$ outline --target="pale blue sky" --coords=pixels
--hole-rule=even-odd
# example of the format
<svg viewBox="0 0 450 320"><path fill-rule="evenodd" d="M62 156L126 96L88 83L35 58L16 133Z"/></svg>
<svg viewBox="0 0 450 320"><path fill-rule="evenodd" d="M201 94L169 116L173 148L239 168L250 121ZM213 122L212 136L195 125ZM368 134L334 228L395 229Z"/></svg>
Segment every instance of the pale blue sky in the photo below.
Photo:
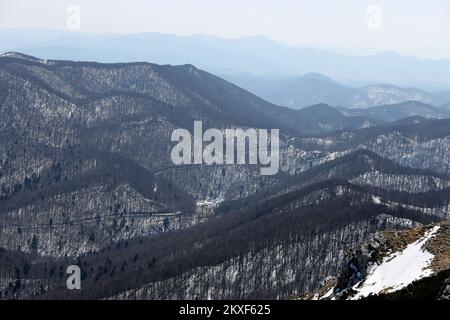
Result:
<svg viewBox="0 0 450 320"><path fill-rule="evenodd" d="M228 0L224 1L204 0L42 0L0 0L0 28L25 27L64 30L67 18L66 9L69 5L75 4L81 8L81 31L103 33L127 33L150 32L175 33L179 35L206 34L232 38L248 35L265 35L273 39L295 45L335 48L349 48L363 53L367 47L371 51L393 51L404 54L427 58L450 58L450 0L309 0ZM367 15L366 10L369 5L377 5L381 10L381 30L375 31L366 27Z"/></svg>

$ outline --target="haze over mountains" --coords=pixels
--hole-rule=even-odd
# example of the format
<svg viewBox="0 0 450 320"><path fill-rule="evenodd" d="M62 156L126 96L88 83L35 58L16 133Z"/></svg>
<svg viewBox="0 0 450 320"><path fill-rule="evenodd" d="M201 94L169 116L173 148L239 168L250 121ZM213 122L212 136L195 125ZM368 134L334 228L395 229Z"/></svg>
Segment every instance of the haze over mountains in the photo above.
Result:
<svg viewBox="0 0 450 320"><path fill-rule="evenodd" d="M409 101L416 101L436 106L440 106L450 100L450 91L443 91L431 93L421 89L400 87L388 84L375 84L358 87L345 86L323 75L315 73L309 73L302 76L287 78L267 78L248 75L233 75L229 76L225 75L223 77L241 87L275 104L286 106L296 109L320 103L325 103L336 107L355 108L367 108L377 106L403 103Z"/></svg>
<svg viewBox="0 0 450 320"><path fill-rule="evenodd" d="M273 104L231 83L191 65L174 66L140 62L126 63L108 63L50 60L12 52L0 57L0 252L0 298L13 299L77 298L82 299L282 299L316 290L327 276L338 275L345 260L344 252L361 244L375 232L391 228L404 229L450 219L450 119L433 119L435 110L417 102L392 107L393 113L370 109L337 109L323 103L298 110ZM171 132L177 128L193 129L193 122L199 118L210 128L280 128L280 172L273 176L262 176L257 165L171 165ZM83 271L82 290L68 291L65 285L65 267L76 263ZM424 109L431 118L410 115Z"/></svg>
<svg viewBox="0 0 450 320"><path fill-rule="evenodd" d="M118 35L110 34L102 35L30 29L0 29L0 51L17 51L51 59L83 60L105 62L123 62L146 61L161 64L191 64L215 74L232 75L246 73L260 77L295 77L312 72L324 74L342 83L361 84L386 83L404 87L415 87L432 91L450 90L450 60L426 60L403 56L392 53L383 53L365 56L350 56L313 48L297 48L278 43L262 36L245 37L231 40L205 35L184 37L167 34L147 33L128 35Z"/></svg>
<svg viewBox="0 0 450 320"><path fill-rule="evenodd" d="M439 108L417 101L408 101L403 103L378 106L364 109L353 109L339 108L345 115L352 116L363 116L387 122L394 121L409 117L415 116L439 119L450 118L450 110L443 106Z"/></svg>

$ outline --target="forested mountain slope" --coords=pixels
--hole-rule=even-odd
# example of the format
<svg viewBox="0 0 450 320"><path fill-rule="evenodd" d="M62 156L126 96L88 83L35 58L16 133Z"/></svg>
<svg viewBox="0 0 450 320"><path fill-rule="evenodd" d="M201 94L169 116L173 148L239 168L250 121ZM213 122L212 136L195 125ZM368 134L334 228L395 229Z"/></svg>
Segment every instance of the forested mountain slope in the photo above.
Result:
<svg viewBox="0 0 450 320"><path fill-rule="evenodd" d="M374 232L390 228L406 228L448 219L450 209L450 121L412 117L388 123L373 121L366 117L348 117L323 105L297 111L271 104L215 76L191 66L162 66L148 63L104 64L89 62L43 60L17 53L0 56L0 210L0 297L5 298L192 298L285 298L316 289L325 277L336 274L346 251L362 242ZM174 165L169 155L174 144L169 140L174 129L185 128L192 131L194 120L202 120L205 128L259 128L280 130L280 171L274 176L262 176L258 165ZM78 264L83 272L83 290L69 292L65 286L65 268L71 264Z"/></svg>

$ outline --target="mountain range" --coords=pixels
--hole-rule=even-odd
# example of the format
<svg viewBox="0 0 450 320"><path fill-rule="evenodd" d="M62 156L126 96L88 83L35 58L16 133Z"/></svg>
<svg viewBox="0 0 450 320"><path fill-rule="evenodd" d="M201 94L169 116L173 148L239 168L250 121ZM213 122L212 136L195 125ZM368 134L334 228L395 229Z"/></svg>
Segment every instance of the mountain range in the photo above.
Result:
<svg viewBox="0 0 450 320"><path fill-rule="evenodd" d="M312 72L323 74L344 83L353 85L387 83L403 87L416 87L431 91L450 91L450 60L429 60L410 57L388 52L363 56L346 55L331 51L306 47L296 47L277 42L263 36L253 36L234 39L227 39L207 35L179 36L170 34L150 33L128 34L98 34L64 31L55 31L26 28L0 29L0 52L17 51L50 59L81 60L105 62L124 62L149 61L160 64L191 64L215 74L226 75L238 75L244 73L261 77L291 78ZM309 104L319 103L328 101L317 101Z"/></svg>
<svg viewBox="0 0 450 320"><path fill-rule="evenodd" d="M410 101L416 101L436 106L440 106L450 101L450 91L430 92L421 89L413 88L406 88L388 84L374 84L357 87L343 85L321 74L313 73L309 73L299 77L283 78L270 78L258 77L246 74L236 75L224 75L223 77L229 81L273 103L297 109L316 104L323 103L333 106L351 109L355 109L367 108L384 105L404 103Z"/></svg>
<svg viewBox="0 0 450 320"><path fill-rule="evenodd" d="M417 101L408 101L403 103L378 106L364 109L355 109L337 108L347 116L363 116L368 117L382 121L389 122L398 120L414 116L439 119L450 118L450 110L444 106L440 107L436 107Z"/></svg>
<svg viewBox="0 0 450 320"><path fill-rule="evenodd" d="M402 230L440 223L450 218L450 118L435 119L409 115L417 109L432 111L414 101L413 107L393 107L393 114L364 109L339 110L323 103L298 110L273 104L229 82L189 64L174 66L142 62L110 63L43 59L16 52L0 56L0 226L0 299L288 299L318 290L326 277L339 275L347 258L344 253L371 239L374 233L390 229ZM171 135L174 129L183 128L192 132L194 120L202 120L206 128L259 128L280 130L280 172L272 176L261 175L258 165L173 165L170 156L172 146ZM66 290L66 267L75 264L82 270L82 290Z"/></svg>

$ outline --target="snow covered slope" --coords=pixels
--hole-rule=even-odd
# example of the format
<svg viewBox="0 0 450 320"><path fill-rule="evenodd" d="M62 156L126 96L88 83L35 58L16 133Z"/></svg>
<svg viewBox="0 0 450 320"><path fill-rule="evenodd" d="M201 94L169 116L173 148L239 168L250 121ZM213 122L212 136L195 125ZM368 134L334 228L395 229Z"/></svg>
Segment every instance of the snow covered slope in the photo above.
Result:
<svg viewBox="0 0 450 320"><path fill-rule="evenodd" d="M436 226L426 231L423 237L407 246L403 251L393 253L385 257L380 265L375 264L369 270L365 279L352 288L358 293L352 299L357 299L374 294L394 292L405 287L414 281L431 275L433 272L431 268L431 263L435 256L424 248L427 242L435 236L440 227Z"/></svg>
<svg viewBox="0 0 450 320"><path fill-rule="evenodd" d="M384 231L375 234L358 248L350 251L340 273L337 278L329 278L324 281L323 286L313 293L304 295L298 299L311 299L320 300L335 299L339 300L379 299L402 299L406 298L413 299L422 298L445 299L450 297L450 223L446 222L400 231Z"/></svg>

